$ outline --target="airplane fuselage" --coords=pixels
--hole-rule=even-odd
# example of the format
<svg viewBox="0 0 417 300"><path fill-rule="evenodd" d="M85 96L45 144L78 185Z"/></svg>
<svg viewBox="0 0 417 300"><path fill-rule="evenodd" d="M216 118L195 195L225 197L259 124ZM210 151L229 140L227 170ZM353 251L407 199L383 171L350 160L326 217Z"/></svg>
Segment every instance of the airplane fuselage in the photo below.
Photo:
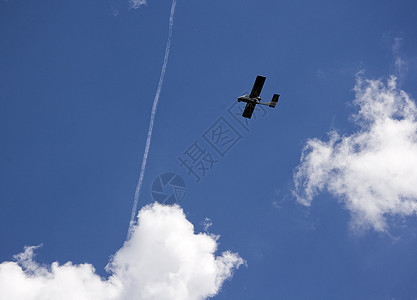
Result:
<svg viewBox="0 0 417 300"><path fill-rule="evenodd" d="M255 97L251 98L250 95L246 94L242 96L241 96L238 98L238 102L243 102L248 103L259 104L261 99L261 97Z"/></svg>

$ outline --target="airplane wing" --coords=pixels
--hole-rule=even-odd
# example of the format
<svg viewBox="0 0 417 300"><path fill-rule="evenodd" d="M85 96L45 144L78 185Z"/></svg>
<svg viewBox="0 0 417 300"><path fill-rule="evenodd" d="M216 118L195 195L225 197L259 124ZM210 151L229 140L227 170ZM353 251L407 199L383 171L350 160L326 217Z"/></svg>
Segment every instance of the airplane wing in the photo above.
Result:
<svg viewBox="0 0 417 300"><path fill-rule="evenodd" d="M250 119L255 108L255 105L257 104L251 103L247 103L243 113L242 116L246 118Z"/></svg>
<svg viewBox="0 0 417 300"><path fill-rule="evenodd" d="M250 94L250 97L253 98L258 97L260 94L263 87L264 83L266 79L266 77L260 76L258 75L255 81L254 85Z"/></svg>

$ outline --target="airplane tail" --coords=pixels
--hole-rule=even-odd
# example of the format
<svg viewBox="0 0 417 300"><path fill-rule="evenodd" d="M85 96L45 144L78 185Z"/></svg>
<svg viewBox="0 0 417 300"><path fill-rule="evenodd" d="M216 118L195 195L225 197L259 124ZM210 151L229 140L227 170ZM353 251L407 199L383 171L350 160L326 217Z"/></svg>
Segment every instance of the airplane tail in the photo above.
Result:
<svg viewBox="0 0 417 300"><path fill-rule="evenodd" d="M270 107L275 107L278 101L280 95L276 94L274 94L270 103L269 104Z"/></svg>

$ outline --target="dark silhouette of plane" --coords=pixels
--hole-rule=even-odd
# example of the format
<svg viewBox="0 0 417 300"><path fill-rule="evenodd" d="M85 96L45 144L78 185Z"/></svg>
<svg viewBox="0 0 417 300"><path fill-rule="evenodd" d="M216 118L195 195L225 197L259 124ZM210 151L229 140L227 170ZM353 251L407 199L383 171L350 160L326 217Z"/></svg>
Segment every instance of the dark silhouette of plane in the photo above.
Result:
<svg viewBox="0 0 417 300"><path fill-rule="evenodd" d="M250 94L246 94L238 98L238 102L245 102L247 103L243 113L242 116L246 118L250 119L252 115L255 108L256 104L264 105L268 105L270 107L275 107L278 101L280 95L276 94L274 94L271 101L270 102L262 103L260 101L261 99L260 94L264 84L266 77L265 77L258 75L253 86L252 90Z"/></svg>

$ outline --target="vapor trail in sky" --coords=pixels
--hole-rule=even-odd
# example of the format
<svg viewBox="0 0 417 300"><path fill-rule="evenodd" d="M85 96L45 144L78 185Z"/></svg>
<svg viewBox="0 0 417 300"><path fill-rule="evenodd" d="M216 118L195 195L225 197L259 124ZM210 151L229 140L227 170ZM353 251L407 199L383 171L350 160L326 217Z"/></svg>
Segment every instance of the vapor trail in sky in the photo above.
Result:
<svg viewBox="0 0 417 300"><path fill-rule="evenodd" d="M161 90L163 83L171 45L172 35L173 22L176 4L176 0L173 0L172 3L169 22L169 30L167 42L165 52L164 60L160 76L158 87L154 98L151 115L147 138L141 167L140 174L137 186L135 192L134 201L132 209L127 238L130 239L132 231L135 217L137 209L138 201L145 171L148 156L152 134L157 107L159 100Z"/></svg>

